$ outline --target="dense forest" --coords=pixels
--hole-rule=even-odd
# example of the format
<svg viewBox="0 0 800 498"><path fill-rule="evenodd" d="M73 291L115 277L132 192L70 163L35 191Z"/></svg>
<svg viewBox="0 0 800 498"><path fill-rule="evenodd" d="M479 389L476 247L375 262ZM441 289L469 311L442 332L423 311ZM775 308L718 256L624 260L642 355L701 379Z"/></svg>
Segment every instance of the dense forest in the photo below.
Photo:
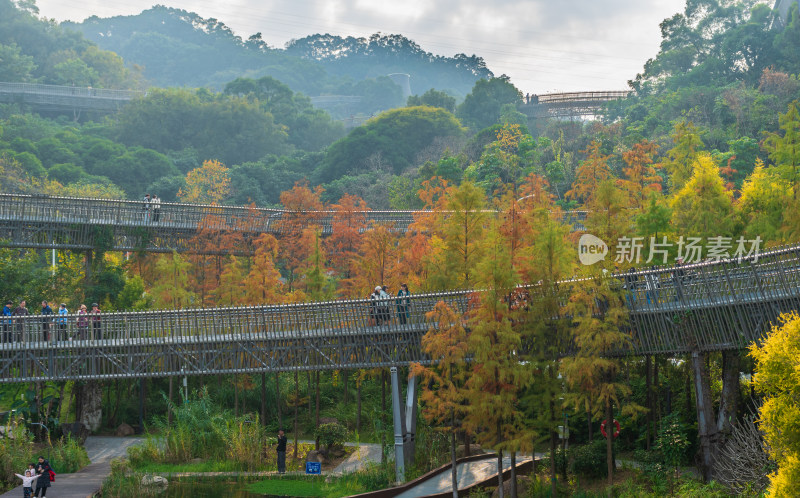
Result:
<svg viewBox="0 0 800 498"><path fill-rule="evenodd" d="M783 23L767 5L753 1L687 0L686 9L661 23L662 49L630 80L631 97L612 103L594 120L529 119L519 111L523 95L507 77L494 77L478 58L441 59L402 37L340 38L319 35L292 42L284 51L265 47L256 36L243 43L220 22L157 6L138 18L89 19L78 27L110 33L123 59L67 27L37 18L34 3L0 0L0 73L15 81L141 88L145 81L158 85L196 85L200 88L154 87L114 115L82 120L41 116L17 104L0 106L0 187L1 191L134 199L155 192L165 201L282 206L297 210L428 209L405 235L364 224L336 226L325 239L312 228L278 240L267 234L256 240L252 257L106 253L94 259L90 279L82 255L61 251L54 271L42 253L0 250L1 299L65 301L69 307L96 300L105 311L256 304L367 297L375 285L408 283L413 292L481 287L492 290L476 304L469 338L447 309L437 308L436 322L451 325L432 332L427 351L441 357L442 336L463 342L456 365L467 355L480 360L471 373L418 370L440 384L452 373L451 388L475 410L459 414L460 428L435 413L436 399L424 399L429 423L478 438L483 445L512 452L530 450L525 441L548 445L558 421L553 409L564 389L564 408L583 420L575 429L579 442L592 441L592 426L613 408L628 431L618 444L631 451L668 443L663 427L677 427L684 444L671 461L662 445L661 464L689 464L697 447L691 434L698 430L687 358L647 360L631 358L603 361L598 357L619 344L624 290L601 285L600 271L626 270L645 261L609 260L595 267L581 267L574 256L575 238L558 213L565 209L588 209L587 230L609 242L640 236L646 253L656 241L686 237L761 240L765 247L800 241L800 16L796 5ZM370 81L359 95L399 93L377 73L424 66L434 74L418 78L430 85L352 130L312 105L308 93L335 92ZM548 285L575 276L589 278L586 288L566 300L555 294L540 305L514 311L500 291L528 281ZM138 23L168 18L184 41L171 40L164 56L185 61L180 77L196 73L190 65L222 60L209 80L176 80L169 60L148 59L168 35L152 30L128 35ZM587 340L599 333L606 342L583 356L554 362L552 334ZM746 355L714 353L705 364L717 375L735 359L748 372L751 361ZM589 310L598 294L619 305L611 320L599 320ZM533 345L532 370L507 361L521 340ZM196 243L220 246L237 243L233 235L200 233ZM548 318L568 309L576 317L573 329L548 324ZM239 395L255 404L255 385L230 387ZM755 400L755 392L737 384L735 390L744 401ZM490 393L474 380L498 374ZM373 56L383 61L374 74L366 67ZM674 246L662 265L682 256ZM503 430L479 431L488 421ZM216 46L204 60L195 55ZM456 89L472 78L461 97ZM715 397L724 387L714 382Z"/></svg>

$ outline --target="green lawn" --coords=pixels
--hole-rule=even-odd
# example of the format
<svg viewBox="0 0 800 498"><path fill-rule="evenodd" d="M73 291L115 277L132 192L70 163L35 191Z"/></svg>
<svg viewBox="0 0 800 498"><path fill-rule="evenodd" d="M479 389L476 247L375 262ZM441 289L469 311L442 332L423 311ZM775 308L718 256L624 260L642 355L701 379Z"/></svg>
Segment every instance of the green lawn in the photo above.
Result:
<svg viewBox="0 0 800 498"><path fill-rule="evenodd" d="M329 497L334 498L346 495L333 494L322 478L306 479L279 478L266 480L248 485L248 490L255 493L271 495L301 497Z"/></svg>

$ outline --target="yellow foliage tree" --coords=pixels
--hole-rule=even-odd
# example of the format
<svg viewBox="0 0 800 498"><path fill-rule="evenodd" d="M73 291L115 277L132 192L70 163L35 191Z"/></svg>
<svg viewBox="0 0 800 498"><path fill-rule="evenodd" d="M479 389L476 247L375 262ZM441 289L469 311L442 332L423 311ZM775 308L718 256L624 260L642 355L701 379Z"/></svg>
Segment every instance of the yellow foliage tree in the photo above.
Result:
<svg viewBox="0 0 800 498"><path fill-rule="evenodd" d="M206 160L200 168L196 168L192 170L187 174L185 187L179 190L178 196L182 202L191 203L217 204L230 194L231 184L229 173L229 169L223 164L216 160Z"/></svg>
<svg viewBox="0 0 800 498"><path fill-rule="evenodd" d="M756 373L753 379L755 386L766 398L760 410L760 422L770 454L778 465L778 470L770 475L769 496L780 497L796 496L797 484L800 480L800 405L800 380L797 375L800 370L800 316L795 312L780 316L780 325L775 325L761 347L755 344L751 347L750 354L755 360Z"/></svg>

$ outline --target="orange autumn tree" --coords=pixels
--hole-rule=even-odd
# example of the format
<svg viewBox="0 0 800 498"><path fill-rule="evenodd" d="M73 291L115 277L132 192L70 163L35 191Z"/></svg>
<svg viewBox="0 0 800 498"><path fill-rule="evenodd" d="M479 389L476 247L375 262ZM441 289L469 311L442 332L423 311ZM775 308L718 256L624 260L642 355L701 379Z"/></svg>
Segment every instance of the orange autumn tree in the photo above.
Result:
<svg viewBox="0 0 800 498"><path fill-rule="evenodd" d="M178 196L181 201L187 203L212 204L218 204L230 194L231 184L229 173L229 169L222 163L216 160L206 160L201 167L192 170L188 172L186 177L185 186L179 190Z"/></svg>
<svg viewBox="0 0 800 498"><path fill-rule="evenodd" d="M594 193L602 182L612 177L612 173L608 164L608 159L612 156L603 154L600 150L601 144L598 140L593 140L587 149L581 152L589 155L578 167L572 189L565 194L567 198L575 199L582 204L587 204Z"/></svg>
<svg viewBox="0 0 800 498"><path fill-rule="evenodd" d="M362 233L367 228L366 213L368 209L364 200L357 195L344 194L337 204L330 206L333 211L332 226L332 233L325 241L325 247L330 257L332 266L341 279L344 286L348 287L347 282L351 277L351 264L357 257L362 238ZM349 296L347 291L342 295Z"/></svg>
<svg viewBox="0 0 800 498"><path fill-rule="evenodd" d="M628 194L632 208L639 210L643 209L647 200L652 192L661 192L661 178L656 172L653 162L653 156L656 152L658 147L654 142L644 140L635 144L630 150L623 153L622 157L627 166L623 171L625 178L619 180L620 187Z"/></svg>
<svg viewBox="0 0 800 498"><path fill-rule="evenodd" d="M359 249L359 256L354 259L351 269L353 281L349 289L349 297L359 297L366 298L376 285L387 285L394 289L402 282L396 282L396 276L392 269L396 259L397 235L391 231L385 225L373 224L372 228L362 234L362 239Z"/></svg>
<svg viewBox="0 0 800 498"><path fill-rule="evenodd" d="M245 303L252 305L279 304L284 301L283 290L283 285L280 279L280 273L275 265L279 245L277 240L272 234L263 233L253 243L255 252L251 264L250 269L244 280L245 292Z"/></svg>
<svg viewBox="0 0 800 498"><path fill-rule="evenodd" d="M456 436L460 429L461 421L466 410L465 399L465 383L468 376L467 365L467 333L461 322L461 316L441 300L435 305L434 309L426 314L427 320L434 324L421 339L421 349L432 359L439 362L426 367L418 363L413 363L410 368L410 375L420 377L422 415L439 430L449 435L450 442L452 489L454 498L458 497L456 454Z"/></svg>
<svg viewBox="0 0 800 498"><path fill-rule="evenodd" d="M319 226L324 206L320 198L324 189L319 186L312 190L308 187L307 182L297 182L293 188L280 194L280 201L286 210L283 214L278 224L281 235L281 241L279 255L288 274L288 285L290 293L294 288L295 282L304 263L309 257L313 248L314 233Z"/></svg>
<svg viewBox="0 0 800 498"><path fill-rule="evenodd" d="M437 236L433 236L446 201L447 192L453 188L443 178L435 177L422 183L422 187L418 192L418 196L423 202L422 210L415 212L413 221L399 242L397 263L393 270L393 274L397 277L399 283L407 283L412 293L434 291L428 271L430 266L429 262L435 258L435 253L441 250L441 244L434 245L433 240L442 240Z"/></svg>
<svg viewBox="0 0 800 498"><path fill-rule="evenodd" d="M227 264L224 265L220 275L220 284L213 292L216 306L234 306L243 304L245 296L245 288L243 284L244 273L241 262L235 256L231 256Z"/></svg>

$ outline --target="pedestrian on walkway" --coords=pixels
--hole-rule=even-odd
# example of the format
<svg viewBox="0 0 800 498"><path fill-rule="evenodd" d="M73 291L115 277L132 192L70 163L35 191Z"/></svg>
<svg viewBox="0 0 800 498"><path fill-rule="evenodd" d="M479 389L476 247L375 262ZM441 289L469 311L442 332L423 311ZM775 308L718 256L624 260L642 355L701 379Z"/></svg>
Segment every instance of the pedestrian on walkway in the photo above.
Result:
<svg viewBox="0 0 800 498"><path fill-rule="evenodd" d="M17 332L17 341L23 341L24 339L23 335L24 329L25 317L30 315L29 311L26 306L26 301L22 300L17 308L14 309L13 314L17 318L15 319Z"/></svg>
<svg viewBox="0 0 800 498"><path fill-rule="evenodd" d="M3 328L2 337L2 342L12 342L13 326L13 318L12 320L13 313L11 308L13 304L10 300L5 303L5 305L2 310L3 319L2 328Z"/></svg>
<svg viewBox="0 0 800 498"><path fill-rule="evenodd" d="M25 476L15 473L15 477L16 476L23 480L23 498L31 498L32 494L32 486L33 482L37 480L39 476L35 474L33 468L33 464L29 464L29 470L25 470Z"/></svg>
<svg viewBox="0 0 800 498"><path fill-rule="evenodd" d="M77 338L80 340L86 339L88 335L88 317L86 305L81 304L78 312L78 316L76 320L78 330L77 334Z"/></svg>
<svg viewBox="0 0 800 498"><path fill-rule="evenodd" d="M35 467L36 474L38 474L39 478L36 484L36 489L33 496L45 498L47 491L51 484L52 469L48 461L43 456L39 456L38 461Z"/></svg>
<svg viewBox="0 0 800 498"><path fill-rule="evenodd" d="M56 340L66 340L67 336L67 320L66 316L69 312L67 308L65 303L61 303L58 312L59 318L57 319L58 325L58 330Z"/></svg>
<svg viewBox="0 0 800 498"><path fill-rule="evenodd" d="M278 430L277 446L276 450L277 456L277 468L279 474L285 474L286 468L285 461L286 457L286 453L287 437L285 436L285 432L283 428Z"/></svg>
<svg viewBox="0 0 800 498"><path fill-rule="evenodd" d="M397 294L396 304L398 320L401 325L406 325L410 312L410 298L409 300L410 293L407 284L403 283L400 287L400 289Z"/></svg>
<svg viewBox="0 0 800 498"><path fill-rule="evenodd" d="M97 303L92 303L92 310L88 313L91 315L92 327L92 340L98 340L102 339L101 322L101 318L100 316L101 312Z"/></svg>
<svg viewBox="0 0 800 498"><path fill-rule="evenodd" d="M379 308L381 316L381 321L386 324L390 323L390 300L391 296L388 292L388 287L384 284L380 289L379 298L381 301Z"/></svg>
<svg viewBox="0 0 800 498"><path fill-rule="evenodd" d="M150 209L151 207L151 201L150 196L149 194L145 194L143 198L143 220L145 223L148 222Z"/></svg>
<svg viewBox="0 0 800 498"><path fill-rule="evenodd" d="M158 222L160 217L161 200L156 194L151 195L152 218L152 222Z"/></svg>
<svg viewBox="0 0 800 498"><path fill-rule="evenodd" d="M52 319L53 311L46 300L42 302L42 308L41 312L42 318L42 328L43 340L47 343L50 339L50 330Z"/></svg>
<svg viewBox="0 0 800 498"><path fill-rule="evenodd" d="M378 303L378 299L380 298L380 293L381 289L380 286L376 286L374 290L370 295L370 326L380 326L382 322L382 317Z"/></svg>

